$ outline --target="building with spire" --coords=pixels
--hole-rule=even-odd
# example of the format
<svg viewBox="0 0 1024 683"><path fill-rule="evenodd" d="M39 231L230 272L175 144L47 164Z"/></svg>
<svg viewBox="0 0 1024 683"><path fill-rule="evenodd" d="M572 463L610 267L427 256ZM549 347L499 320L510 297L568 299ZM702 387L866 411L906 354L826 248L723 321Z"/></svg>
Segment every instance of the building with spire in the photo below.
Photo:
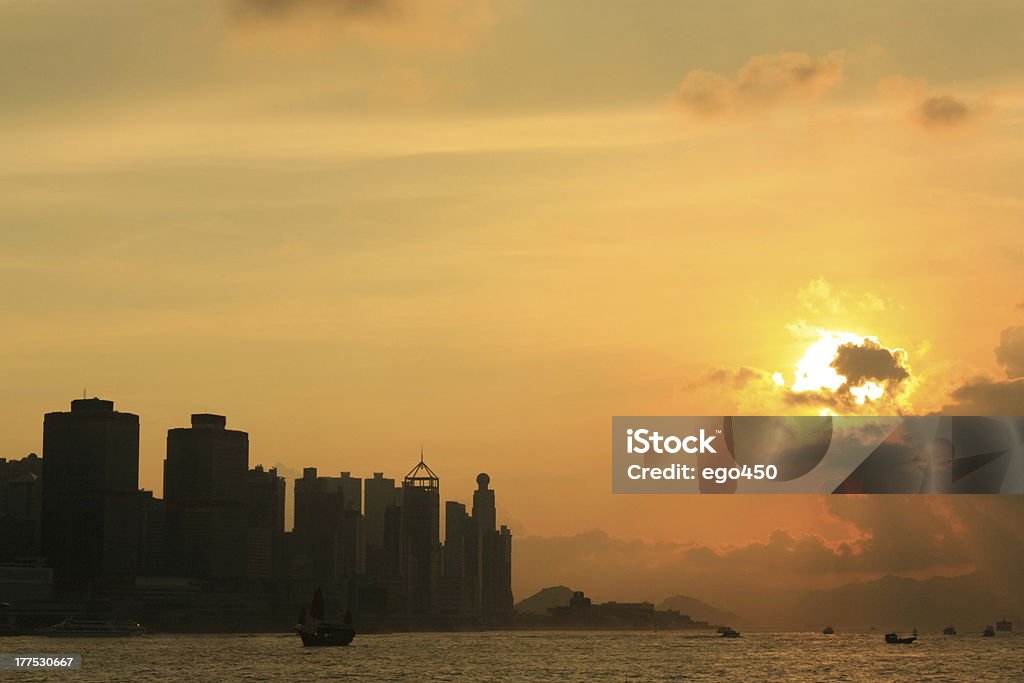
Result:
<svg viewBox="0 0 1024 683"><path fill-rule="evenodd" d="M439 537L440 509L439 479L425 462L421 448L421 460L404 478L402 487L401 528L401 573L404 579L407 612L414 615L432 615L440 613L440 577L441 549Z"/></svg>

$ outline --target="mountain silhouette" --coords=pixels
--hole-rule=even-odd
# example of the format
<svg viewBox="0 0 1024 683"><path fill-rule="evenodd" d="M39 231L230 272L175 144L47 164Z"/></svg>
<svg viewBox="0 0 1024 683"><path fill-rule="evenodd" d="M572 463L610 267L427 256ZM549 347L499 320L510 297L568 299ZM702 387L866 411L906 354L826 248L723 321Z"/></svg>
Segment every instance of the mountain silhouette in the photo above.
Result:
<svg viewBox="0 0 1024 683"><path fill-rule="evenodd" d="M548 615L548 608L568 605L574 591L566 586L556 586L545 588L519 602L515 606L516 611L521 614Z"/></svg>
<svg viewBox="0 0 1024 683"><path fill-rule="evenodd" d="M689 615L693 619L697 621L706 621L713 625L728 625L733 626L746 624L745 620L734 613L718 609L694 597L683 595L674 595L663 600L656 607L660 610L675 610L683 614Z"/></svg>

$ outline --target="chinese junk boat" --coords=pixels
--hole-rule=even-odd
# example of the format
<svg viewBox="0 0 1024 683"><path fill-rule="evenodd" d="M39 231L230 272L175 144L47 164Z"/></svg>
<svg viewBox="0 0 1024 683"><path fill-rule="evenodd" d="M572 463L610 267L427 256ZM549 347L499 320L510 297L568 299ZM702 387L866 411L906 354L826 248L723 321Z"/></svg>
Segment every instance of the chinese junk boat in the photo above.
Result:
<svg viewBox="0 0 1024 683"><path fill-rule="evenodd" d="M949 636L953 636L957 635L957 631L954 626L950 625L943 629L943 634Z"/></svg>
<svg viewBox="0 0 1024 683"><path fill-rule="evenodd" d="M330 623L324 620L324 600L322 591L319 587L315 593L310 607L308 619L304 607L301 612L296 630L302 641L304 647L319 647L346 646L353 640L355 633L350 612L346 612L343 624Z"/></svg>
<svg viewBox="0 0 1024 683"><path fill-rule="evenodd" d="M917 638L918 636L900 637L895 633L889 633L885 635L885 642L888 644L912 644Z"/></svg>
<svg viewBox="0 0 1024 683"><path fill-rule="evenodd" d="M822 631L822 633L826 635L830 635L834 634L834 630L832 626L828 624Z"/></svg>

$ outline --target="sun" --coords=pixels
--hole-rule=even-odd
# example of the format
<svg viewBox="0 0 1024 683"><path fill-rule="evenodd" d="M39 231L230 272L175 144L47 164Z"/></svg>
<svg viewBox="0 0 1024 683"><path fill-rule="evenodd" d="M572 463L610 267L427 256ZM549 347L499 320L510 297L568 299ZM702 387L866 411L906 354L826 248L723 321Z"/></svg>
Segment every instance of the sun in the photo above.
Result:
<svg viewBox="0 0 1024 683"><path fill-rule="evenodd" d="M832 365L840 346L849 343L860 345L869 338L849 332L834 332L826 330L819 330L819 339L810 345L797 363L794 380L791 389L796 392L829 390L834 392L846 382L847 378L839 374Z"/></svg>
<svg viewBox="0 0 1024 683"><path fill-rule="evenodd" d="M858 347L868 353L890 354L887 358L904 362L906 355L901 349L886 349L881 346L877 337L842 331L834 331L817 328L817 338L806 349L796 364L792 382L788 387L790 392L820 394L824 403L841 397L844 406L853 407L882 402L888 399L896 403L903 399L905 386L899 386L899 376L895 381L879 376L855 376L852 380L837 369L841 347L853 346ZM787 388L785 376L779 371L772 375L773 384L781 388ZM831 407L825 407L820 414L832 414Z"/></svg>

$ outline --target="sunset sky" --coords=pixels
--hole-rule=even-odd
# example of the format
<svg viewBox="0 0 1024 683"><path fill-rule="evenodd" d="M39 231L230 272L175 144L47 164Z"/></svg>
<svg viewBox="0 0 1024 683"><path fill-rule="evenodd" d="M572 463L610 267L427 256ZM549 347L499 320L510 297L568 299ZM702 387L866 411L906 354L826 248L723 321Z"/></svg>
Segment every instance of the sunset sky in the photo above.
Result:
<svg viewBox="0 0 1024 683"><path fill-rule="evenodd" d="M490 472L502 519L524 540L515 597L549 580L536 558L558 554L543 544L595 531L648 548L651 567L690 548L768 548L783 533L835 554L843 542L870 557L883 504L806 497L713 499L611 496L608 445L612 415L846 412L1016 414L1024 413L1024 5L1018 2L623 2L604 0L174 0L169 2L0 0L0 456L15 458L41 449L42 418L87 391L142 417L141 485L159 492L167 428L187 425L190 412L217 412L251 435L251 459L293 477L305 466L400 477L417 462L421 443L447 498L468 501L476 472ZM913 509L892 546L928 531L963 543L923 550L912 560L815 567L836 582L890 571L918 576L965 571L990 561L969 539L992 516L1020 544L1024 515L1016 502L889 499L885 515ZM895 373L861 404L843 387L800 382L796 366L814 343L834 341L810 374L827 372L836 343L856 338L855 345L888 350Z"/></svg>

